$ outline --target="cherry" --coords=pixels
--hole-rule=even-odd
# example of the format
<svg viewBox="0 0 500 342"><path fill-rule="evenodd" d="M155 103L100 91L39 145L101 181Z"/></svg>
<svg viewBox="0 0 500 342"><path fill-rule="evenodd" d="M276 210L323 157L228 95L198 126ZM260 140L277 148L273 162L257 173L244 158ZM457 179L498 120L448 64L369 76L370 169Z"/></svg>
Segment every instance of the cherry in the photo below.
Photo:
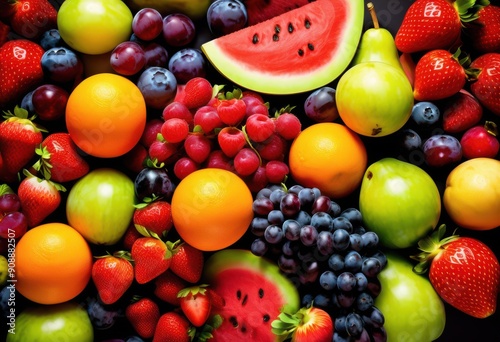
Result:
<svg viewBox="0 0 500 342"><path fill-rule="evenodd" d="M475 126L467 130L463 135L460 141L462 148L463 155L466 159L479 158L477 157L495 158L500 150L500 144L497 137L498 131L496 124L491 121L487 121L483 126Z"/></svg>
<svg viewBox="0 0 500 342"><path fill-rule="evenodd" d="M35 111L41 120L48 121L58 120L64 116L69 94L64 88L53 84L44 84L34 90L32 96L32 102Z"/></svg>

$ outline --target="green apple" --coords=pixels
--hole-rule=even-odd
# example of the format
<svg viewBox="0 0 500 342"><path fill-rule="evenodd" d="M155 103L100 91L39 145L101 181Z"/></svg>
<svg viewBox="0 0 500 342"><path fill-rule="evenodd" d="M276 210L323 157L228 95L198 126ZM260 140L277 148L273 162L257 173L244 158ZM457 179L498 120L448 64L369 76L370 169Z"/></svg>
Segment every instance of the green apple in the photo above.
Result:
<svg viewBox="0 0 500 342"><path fill-rule="evenodd" d="M5 285L7 283L8 273L8 261L6 257L2 255L0 255L0 287Z"/></svg>
<svg viewBox="0 0 500 342"><path fill-rule="evenodd" d="M410 118L414 100L412 87L404 73L399 69L389 64L378 61L371 61L357 64L349 68L340 78L336 90L336 103L339 114L345 125L357 133L368 137L380 137L389 135L399 130Z"/></svg>
<svg viewBox="0 0 500 342"><path fill-rule="evenodd" d="M378 276L382 289L380 294L375 300L374 304L383 314L385 318L384 326L386 330L389 341L405 341L409 342L434 341L443 333L446 321L446 316L444 304L432 286L427 277L414 273L412 264L393 251L385 252L388 261L386 266Z"/></svg>
<svg viewBox="0 0 500 342"><path fill-rule="evenodd" d="M111 245L117 243L124 234L128 227L131 221L135 207L136 200L133 181L126 175L122 172L111 168L99 168L92 171L77 181L71 189L68 195L66 206L66 212L68 224L81 233L84 238L90 243L97 244Z"/></svg>
<svg viewBox="0 0 500 342"><path fill-rule="evenodd" d="M422 169L415 165L393 158L384 158L369 165L365 172L361 185L359 200L359 207L366 228L378 234L381 244L390 248L406 248L416 245L418 241L432 231L436 226L439 220L441 212L441 198L440 193L433 179Z"/></svg>
<svg viewBox="0 0 500 342"><path fill-rule="evenodd" d="M131 11L123 1L119 0L67 0L62 3L58 12L57 21L58 30L62 39L72 48L82 53L89 54L103 54L111 51L120 43L128 40L132 32L132 24L133 16Z"/></svg>
<svg viewBox="0 0 500 342"><path fill-rule="evenodd" d="M94 339L93 327L86 310L75 302L64 302L66 303L51 305L39 305L26 308L18 314L14 311L15 316L11 325L9 325L10 321L8 321L7 326L8 331L6 341L9 342L42 341L65 341L92 342Z"/></svg>

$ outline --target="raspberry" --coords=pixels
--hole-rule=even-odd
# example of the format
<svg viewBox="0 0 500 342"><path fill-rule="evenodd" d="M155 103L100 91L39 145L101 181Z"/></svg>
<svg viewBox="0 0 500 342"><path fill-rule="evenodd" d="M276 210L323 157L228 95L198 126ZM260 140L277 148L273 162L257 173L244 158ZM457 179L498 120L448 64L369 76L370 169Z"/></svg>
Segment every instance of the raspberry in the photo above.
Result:
<svg viewBox="0 0 500 342"><path fill-rule="evenodd" d="M275 124L273 120L269 117L265 115L261 114L253 114L248 117L246 121L245 128L247 134L250 139L255 142L263 142L272 136L275 130Z"/></svg>
<svg viewBox="0 0 500 342"><path fill-rule="evenodd" d="M217 137L220 149L224 152L225 155L229 157L233 157L246 145L246 141L244 133L239 129L235 127L224 127L219 133Z"/></svg>
<svg viewBox="0 0 500 342"><path fill-rule="evenodd" d="M246 105L244 101L240 99L233 99L228 100L224 100L219 103L217 107L217 111L222 122L229 126L235 126L243 120L246 114Z"/></svg>

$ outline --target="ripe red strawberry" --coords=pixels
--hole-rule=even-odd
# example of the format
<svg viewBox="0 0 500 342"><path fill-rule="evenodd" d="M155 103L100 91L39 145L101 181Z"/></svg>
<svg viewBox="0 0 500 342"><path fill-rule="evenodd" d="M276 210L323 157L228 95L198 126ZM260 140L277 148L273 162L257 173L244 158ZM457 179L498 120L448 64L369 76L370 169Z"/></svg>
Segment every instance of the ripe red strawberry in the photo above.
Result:
<svg viewBox="0 0 500 342"><path fill-rule="evenodd" d="M7 42L0 47L0 78L3 82L0 82L0 107L4 108L9 105L12 105L21 100L24 95L30 91L35 89L43 80L43 71L41 65L41 59L44 52L43 48L37 43L24 39L12 40Z"/></svg>
<svg viewBox="0 0 500 342"><path fill-rule="evenodd" d="M476 20L466 25L464 30L467 41L471 46L473 50L479 53L500 52L500 7L494 5L490 4L484 7L478 12L479 18Z"/></svg>
<svg viewBox="0 0 500 342"><path fill-rule="evenodd" d="M291 337L292 341L299 342L331 341L333 337L334 329L333 321L330 315L322 309L313 306L301 308L294 316L284 312L280 314L278 318L271 323L272 330L276 335Z"/></svg>
<svg viewBox="0 0 500 342"><path fill-rule="evenodd" d="M196 330L192 327L187 319L181 314L174 311L170 311L161 315L156 327L152 342L190 342L193 340Z"/></svg>
<svg viewBox="0 0 500 342"><path fill-rule="evenodd" d="M171 210L171 205L167 201L161 200L156 200L149 203L142 203L137 205L133 215L133 223L138 231L144 233L145 229L151 231L157 234L158 236L163 237L169 232L173 225Z"/></svg>
<svg viewBox="0 0 500 342"><path fill-rule="evenodd" d="M213 89L211 83L206 79L202 77L196 77L189 80L186 84L183 90L184 94L182 101L189 109L195 109L207 105L213 96Z"/></svg>
<svg viewBox="0 0 500 342"><path fill-rule="evenodd" d="M17 192L21 205L22 211L27 219L28 227L34 227L38 225L46 218L58 208L61 201L60 191L65 191L65 188L60 185L44 179L43 180L26 172L25 171L26 176L19 185Z"/></svg>
<svg viewBox="0 0 500 342"><path fill-rule="evenodd" d="M179 291L187 287L187 283L181 278L176 275L169 270L167 270L155 279L155 286L154 293L157 297L166 302L175 306L180 306L180 300L178 296Z"/></svg>
<svg viewBox="0 0 500 342"><path fill-rule="evenodd" d="M43 138L42 133L43 129L34 124L31 118L28 117L28 112L20 107L16 107L13 114L8 111L5 116L6 120L0 123L0 151L3 160L3 164L0 170L0 180L11 181L16 178L16 174L35 156L36 147L42 142Z"/></svg>
<svg viewBox="0 0 500 342"><path fill-rule="evenodd" d="M101 301L105 304L112 304L118 301L130 287L134 279L134 270L130 260L131 260L129 252L117 252L112 255L107 255L100 257L93 263L92 270L92 279L96 288Z"/></svg>
<svg viewBox="0 0 500 342"><path fill-rule="evenodd" d="M226 99L219 102L216 108L220 118L223 123L229 126L235 126L239 123L245 118L246 114L246 105L244 101L236 98Z"/></svg>
<svg viewBox="0 0 500 342"><path fill-rule="evenodd" d="M497 86L500 84L500 53L487 53L475 59L470 65L470 69L477 69L477 73L473 79L470 88L471 92L479 101L482 105L497 115L500 115L500 87Z"/></svg>
<svg viewBox="0 0 500 342"><path fill-rule="evenodd" d="M43 32L57 27L57 11L48 0L19 0L11 2L14 8L14 12L10 18L10 24L14 32L26 38L35 40L39 38Z"/></svg>
<svg viewBox="0 0 500 342"><path fill-rule="evenodd" d="M138 232L133 223L134 222L131 222L123 236L122 240L122 244L125 250L130 251L135 241L139 238L145 236Z"/></svg>
<svg viewBox="0 0 500 342"><path fill-rule="evenodd" d="M459 39L461 31L461 22L460 17L455 7L449 2L445 0L437 0L433 1L423 0L417 0L409 7L395 36L395 43L398 50L404 53L410 53L438 49L447 49Z"/></svg>
<svg viewBox="0 0 500 342"><path fill-rule="evenodd" d="M172 252L172 260L170 266L171 271L184 280L190 283L195 283L200 280L204 264L204 256L202 251L186 243L179 240L173 243L169 243L170 247L169 247Z"/></svg>
<svg viewBox="0 0 500 342"><path fill-rule="evenodd" d="M456 94L452 96L443 103L441 107L443 120L442 123L444 131L451 133L457 133L462 132L475 125L481 120L483 113L483 108L477 99L470 93L464 89L462 89Z"/></svg>
<svg viewBox="0 0 500 342"><path fill-rule="evenodd" d="M433 50L424 54L418 61L415 68L414 89L414 98L418 101L429 101L440 100L451 96L459 92L465 86L467 79L466 71L457 57L462 53L458 50L453 56L448 50Z"/></svg>
<svg viewBox="0 0 500 342"><path fill-rule="evenodd" d="M167 270L170 266L172 258L172 254L165 243L157 237L141 237L136 240L132 246L131 255L135 263L135 279L140 284L144 284L152 280Z"/></svg>
<svg viewBox="0 0 500 342"><path fill-rule="evenodd" d="M78 149L68 133L61 132L48 135L42 142L40 147L36 149L36 154L41 157L33 166L35 170L40 171L45 179L49 179L61 183L67 182L81 178L89 172L89 163L78 153Z"/></svg>
<svg viewBox="0 0 500 342"><path fill-rule="evenodd" d="M139 336L146 339L154 337L156 327L160 318L160 311L159 307L156 302L149 298L143 297L134 302L130 304L126 307L125 312L126 317L136 332Z"/></svg>
<svg viewBox="0 0 500 342"><path fill-rule="evenodd" d="M442 299L460 311L477 318L485 318L493 314L496 310L497 298L500 287L500 265L495 255L487 245L477 239L468 237L461 237L454 235L444 238L446 227L442 225L430 236L425 238L418 243L422 253L411 257L420 262L413 269L418 273L423 273L429 270L429 279L434 288Z"/></svg>
<svg viewBox="0 0 500 342"><path fill-rule="evenodd" d="M177 294L180 299L180 307L182 311L188 320L196 327L201 327L207 320L210 315L211 311L211 303L210 298L206 293L206 285L201 285L183 289Z"/></svg>

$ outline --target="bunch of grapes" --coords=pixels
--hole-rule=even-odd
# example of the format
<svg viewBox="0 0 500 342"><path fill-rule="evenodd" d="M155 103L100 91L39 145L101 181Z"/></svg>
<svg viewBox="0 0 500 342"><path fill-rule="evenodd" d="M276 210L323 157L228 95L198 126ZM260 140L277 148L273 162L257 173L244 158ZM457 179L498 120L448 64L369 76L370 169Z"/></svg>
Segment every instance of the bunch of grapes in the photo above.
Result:
<svg viewBox="0 0 500 342"><path fill-rule="evenodd" d="M293 185L288 189L275 185L265 187L257 193L253 203L254 218L249 229L256 236L250 248L255 255L266 256L276 259L281 271L289 276L299 289L303 305L312 304L327 310L334 319L335 325L334 341L385 341L387 337L384 327L384 316L374 303L381 290L380 282L377 277L387 263L386 257L379 247L379 240L377 234L364 228L361 212L353 207L343 210L339 204L327 196L321 194L319 189Z"/></svg>
<svg viewBox="0 0 500 342"><path fill-rule="evenodd" d="M0 187L0 239L18 239L27 231L28 227L27 219L23 212L22 212L20 199L16 193L6 184L2 184Z"/></svg>

